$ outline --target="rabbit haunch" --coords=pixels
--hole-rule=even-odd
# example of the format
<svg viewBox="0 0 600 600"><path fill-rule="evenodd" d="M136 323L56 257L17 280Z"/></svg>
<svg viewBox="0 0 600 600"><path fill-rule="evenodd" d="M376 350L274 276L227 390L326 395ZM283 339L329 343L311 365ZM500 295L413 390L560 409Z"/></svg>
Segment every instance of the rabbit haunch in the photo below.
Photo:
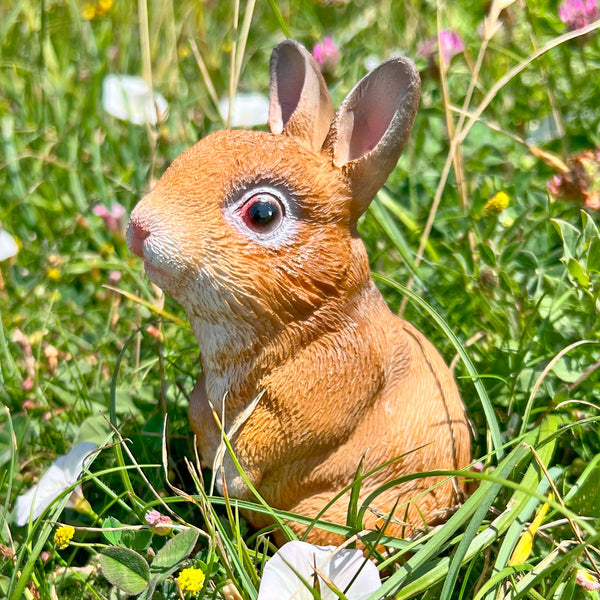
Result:
<svg viewBox="0 0 600 600"><path fill-rule="evenodd" d="M208 466L221 461L221 433L212 409L222 418L225 431L231 430L232 449L250 480L270 506L314 517L352 480L362 459L364 473L390 462L362 482L361 502L385 482L422 471L460 469L469 464L470 440L464 408L451 374L440 355L422 334L390 311L371 279L365 248L356 231L356 222L393 168L409 134L418 102L418 74L408 59L389 60L364 78L345 100L335 117L325 84L309 53L290 39L275 48L271 63L271 132L221 131L206 137L176 159L157 184L132 212L128 235L129 248L144 259L147 276L184 306L201 348L202 374L191 397L189 415L202 458ZM431 477L410 479L376 495L365 517L364 527L383 526L387 513L396 510L385 531L401 536L442 518L461 493L458 484ZM239 498L252 497L227 452L222 458L229 495ZM349 495L345 494L323 513L325 519L341 524L346 520ZM340 540L321 529L311 530L308 540L328 544ZM264 516L249 511L247 517L256 528L269 524ZM290 524L300 534L302 525Z"/></svg>

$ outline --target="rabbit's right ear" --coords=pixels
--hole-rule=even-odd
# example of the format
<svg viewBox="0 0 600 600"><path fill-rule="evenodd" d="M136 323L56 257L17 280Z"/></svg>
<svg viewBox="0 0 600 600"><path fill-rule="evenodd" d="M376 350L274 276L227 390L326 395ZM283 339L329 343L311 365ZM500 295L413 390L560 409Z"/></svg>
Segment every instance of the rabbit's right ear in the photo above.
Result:
<svg viewBox="0 0 600 600"><path fill-rule="evenodd" d="M340 168L350 183L353 200L352 211L356 219L364 212L377 191L385 182L396 163L407 141L415 118L420 96L420 76L414 64L409 58L400 57L386 61L364 77L348 95L338 110L323 148L324 152L332 155L334 165Z"/></svg>
<svg viewBox="0 0 600 600"><path fill-rule="evenodd" d="M320 71L310 53L298 42L289 39L280 43L273 49L270 64L270 105L268 122L272 133L286 135L299 139L315 151L320 150L330 127L334 114L332 102L326 84Z"/></svg>

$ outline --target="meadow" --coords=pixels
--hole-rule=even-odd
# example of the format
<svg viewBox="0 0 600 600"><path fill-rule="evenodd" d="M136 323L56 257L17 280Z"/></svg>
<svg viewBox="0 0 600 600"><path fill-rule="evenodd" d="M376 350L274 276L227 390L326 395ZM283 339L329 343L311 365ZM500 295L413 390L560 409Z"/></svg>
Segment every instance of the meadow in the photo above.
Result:
<svg viewBox="0 0 600 600"><path fill-rule="evenodd" d="M367 71L386 58L401 54L414 58L422 76L422 100L411 138L397 166L359 225L377 282L391 308L419 327L436 345L453 368L473 426L473 494L446 523L413 540L387 539L384 554L375 535L365 541L384 584L368 598L581 600L600 598L600 319L600 40L597 2L492 0L488 2L296 0L235 2L71 0L11 0L0 5L0 225L17 245L0 263L0 598L19 599L214 598L255 600L264 566L274 549L267 532L251 531L238 510L249 505L210 493L210 473L200 469L187 416L188 399L199 373L198 347L181 308L149 283L139 259L125 247L124 228L129 212L176 156L203 136L229 124L218 102L237 93L268 94L268 60L272 47L287 35L311 49L329 36L333 42L322 65L336 106ZM16 498L37 482L57 458L84 441L102 448L84 470L81 495L74 499L75 479L66 480L63 493L38 517L17 524ZM102 106L103 81L108 74L140 75L169 102L168 116L141 125L109 114ZM333 528L355 541L364 507L356 506L344 527ZM279 519L291 517L258 502L252 506Z"/></svg>

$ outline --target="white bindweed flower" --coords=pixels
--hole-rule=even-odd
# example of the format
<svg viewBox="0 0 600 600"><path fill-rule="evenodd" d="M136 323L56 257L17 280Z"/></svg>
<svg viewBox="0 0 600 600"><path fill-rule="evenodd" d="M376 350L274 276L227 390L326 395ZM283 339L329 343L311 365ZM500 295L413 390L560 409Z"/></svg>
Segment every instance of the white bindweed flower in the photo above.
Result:
<svg viewBox="0 0 600 600"><path fill-rule="evenodd" d="M149 124L154 125L164 121L168 113L168 104L166 100L161 94L154 92L142 78L137 76L111 74L104 78L102 86L102 103L104 110L113 116L137 125Z"/></svg>
<svg viewBox="0 0 600 600"><path fill-rule="evenodd" d="M233 127L251 127L259 125L263 125L267 123L269 110L269 100L261 94L255 93L238 93L234 99L230 125ZM229 98L223 98L219 103L219 109L222 116L226 119L229 111Z"/></svg>
<svg viewBox="0 0 600 600"><path fill-rule="evenodd" d="M285 544L265 565L257 600L313 600L313 594L306 584L313 588L318 587L321 600L335 600L340 597L329 586L333 586L349 600L364 600L381 587L381 582L379 573L374 563L364 557L360 550L340 549L334 546L321 547L300 541L292 541Z"/></svg>
<svg viewBox="0 0 600 600"><path fill-rule="evenodd" d="M18 247L15 240L9 233L4 230L0 228L0 261L3 261L16 255L18 251Z"/></svg>
<svg viewBox="0 0 600 600"><path fill-rule="evenodd" d="M50 504L77 481L83 468L84 462L88 464L90 460L89 454L99 447L93 442L83 442L76 445L68 454L60 456L41 477L37 484L16 499L14 520L17 526L24 526L30 519L34 520L38 518ZM80 485L73 490L74 508L78 509L81 504L82 495Z"/></svg>
<svg viewBox="0 0 600 600"><path fill-rule="evenodd" d="M364 65L365 69L369 72L375 69L382 61L380 57L374 54L368 54L364 59Z"/></svg>

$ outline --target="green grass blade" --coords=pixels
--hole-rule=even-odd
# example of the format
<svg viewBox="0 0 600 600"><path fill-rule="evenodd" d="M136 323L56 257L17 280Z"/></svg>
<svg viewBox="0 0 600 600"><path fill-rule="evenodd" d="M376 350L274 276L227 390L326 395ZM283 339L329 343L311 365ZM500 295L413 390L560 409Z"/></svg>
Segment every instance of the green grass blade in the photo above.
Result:
<svg viewBox="0 0 600 600"><path fill-rule="evenodd" d="M130 344L140 332L137 328L128 338L121 349L117 358L111 378L110 393L110 422L116 431L118 431L116 404L116 392L118 375L121 363ZM119 468L119 472L124 486L133 504L133 508L140 518L144 516L140 513L143 507L137 499L128 471L125 464L122 448L120 443L116 443L114 446L116 461Z"/></svg>
<svg viewBox="0 0 600 600"><path fill-rule="evenodd" d="M285 21L282 16L278 6L276 0L269 0L269 4L277 20L278 24L286 38L290 38L290 32L288 27Z"/></svg>
<svg viewBox="0 0 600 600"><path fill-rule="evenodd" d="M17 558L7 594L9 600L22 600L27 585L37 562L40 554L54 527L53 521L57 520L62 512L68 501L73 490L77 484L74 484L61 495L59 499L53 502L54 507L48 516L49 522L43 522L46 511L41 515L29 529L27 537L20 549ZM19 568L31 543L36 540L22 569Z"/></svg>
<svg viewBox="0 0 600 600"><path fill-rule="evenodd" d="M498 481L484 481L465 503L431 538L423 548L416 553L391 577L387 580L379 591L370 596L367 600L379 600L388 594L397 592L404 584L430 560L445 549L451 539L462 525L473 517L477 518L482 511L482 506L487 511L491 503L502 487L502 483ZM520 443L498 466L495 472L495 479L506 478L517 464L527 457L531 452ZM396 598L408 598L407 591L407 585ZM428 578L433 579L431 571ZM435 576L444 576L438 572ZM428 588L419 588L423 590Z"/></svg>
<svg viewBox="0 0 600 600"><path fill-rule="evenodd" d="M528 573L515 584L508 594L503 596L503 600L518 600L526 597L533 591L532 587L541 580L548 580L554 572L560 569L563 573L568 570L567 565L576 566L578 561L586 546L579 543L568 552L567 549L569 545L568 542L563 542L546 556ZM588 544L594 546L600 538L600 532L588 540Z"/></svg>
<svg viewBox="0 0 600 600"><path fill-rule="evenodd" d="M516 575L520 573L532 570L533 566L526 564L511 567L507 567L490 578L477 594L473 600L481 600L485 594L493 593L494 595L496 589L500 584L503 581L508 578Z"/></svg>
<svg viewBox="0 0 600 600"><path fill-rule="evenodd" d="M368 209L370 213L378 224L384 231L400 255L405 265L419 285L423 288L423 283L419 276L413 260L409 246L397 225L388 212L383 201L378 196Z"/></svg>
<svg viewBox="0 0 600 600"><path fill-rule="evenodd" d="M6 381L19 381L22 385L22 379L17 366L8 346L5 333L4 323L2 319L2 312L0 309L0 356L2 356L2 360L0 360L0 385L1 383L4 390L5 388Z"/></svg>
<svg viewBox="0 0 600 600"><path fill-rule="evenodd" d="M453 554L444 583L440 597L440 600L450 600L458 577L459 571L466 554L474 539L493 502L500 490L499 486L490 486L489 489L482 498L479 505L471 517L460 542Z"/></svg>
<svg viewBox="0 0 600 600"><path fill-rule="evenodd" d="M499 549L494 566L494 573L503 572L507 566L513 551L529 520L540 502L539 498L529 497L515 521L508 530ZM548 467L552 458L557 442L556 434L562 419L554 415L549 415L541 424L539 438L544 441L550 439L548 443L538 445L537 453L544 466ZM549 481L542 475L540 467L537 463L531 463L528 468L521 482L524 486L534 488L538 495L545 494L550 485ZM549 469L549 474L553 480L559 477L564 470L560 467L553 467ZM494 600L497 586L491 586L484 600ZM521 507L525 498L523 493L517 492L513 497Z"/></svg>
<svg viewBox="0 0 600 600"><path fill-rule="evenodd" d="M513 567L509 567L508 563L514 549L523 533L527 528L527 524L536 509L540 505L540 501L537 497L532 497L520 512L515 520L508 529L504 537L495 562L493 572L494 574L488 583L494 581L494 584L484 586L478 595L478 598L485 598L485 600L493 600L496 596L499 587L502 581L510 575ZM537 494L545 494L549 487L549 483L547 479L543 479L535 490ZM559 468L554 468L550 470L550 474L553 479L561 475L563 471ZM504 577L499 575L504 573Z"/></svg>
<svg viewBox="0 0 600 600"><path fill-rule="evenodd" d="M219 548L226 553L226 559L222 561L227 570L230 563L232 567L231 577L238 580L250 597L254 600L258 594L255 583L258 579L257 575L251 576L249 572L249 561L243 557L247 550L244 540L240 537L238 528L233 528L234 534L233 540L213 506L226 506L227 500L221 496L216 503L213 498L206 494L202 485L197 481L196 486L199 493L200 505L204 514L205 522L210 523L218 537L218 541L212 540L219 552ZM229 505L238 509L238 503L234 501ZM209 511L207 515L204 511Z"/></svg>
<svg viewBox="0 0 600 600"><path fill-rule="evenodd" d="M449 600L451 596L465 556L474 539L481 524L495 496L488 495L482 502L481 506L472 517L458 546L452 557L441 595L439 600ZM558 430L560 419L552 415L545 421L546 427L539 433L545 437L550 436ZM528 487L532 478L535 485L539 479L539 464L531 463L525 477L520 484ZM556 443L556 438L552 438L552 443L545 444L542 449L545 460L544 465L546 466L552 457ZM535 497L531 503L534 508L540 503ZM521 524L516 525L521 531ZM538 495L544 492L538 490ZM507 560L511 557L509 553Z"/></svg>
<svg viewBox="0 0 600 600"><path fill-rule="evenodd" d="M441 316L426 302L416 294L401 284L387 277L374 273L373 277L377 280L395 289L406 296L429 314L440 327L453 344L458 352L477 391L484 411L493 447L493 451L497 459L501 459L504 454L502 447L502 439L498 423L494 413L494 408L484 387L482 381L464 347L452 330Z"/></svg>

